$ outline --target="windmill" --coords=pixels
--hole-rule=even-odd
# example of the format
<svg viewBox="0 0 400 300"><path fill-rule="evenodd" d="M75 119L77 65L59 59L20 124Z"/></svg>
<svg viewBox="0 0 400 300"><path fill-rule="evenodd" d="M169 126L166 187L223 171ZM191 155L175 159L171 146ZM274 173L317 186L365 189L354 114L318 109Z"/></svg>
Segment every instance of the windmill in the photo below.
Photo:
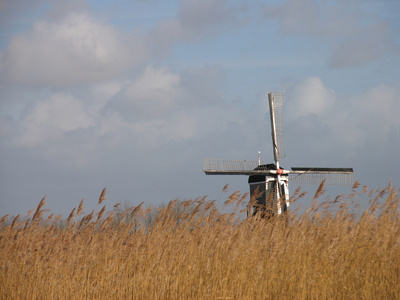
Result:
<svg viewBox="0 0 400 300"><path fill-rule="evenodd" d="M244 161L220 159L204 159L203 171L208 175L249 175L248 181L250 189L250 200L248 208L248 215L254 216L259 214L264 215L278 214L279 215L285 212L289 206L289 181L299 184L319 184L324 180L326 184L351 184L353 181L353 168L347 168L305 167L293 167L289 170L283 169L280 165L279 159L285 157L285 150L283 134L283 107L284 97L283 93L272 92L268 94L270 115L271 128L274 163L270 164L265 164L261 163L260 154L257 161Z"/></svg>

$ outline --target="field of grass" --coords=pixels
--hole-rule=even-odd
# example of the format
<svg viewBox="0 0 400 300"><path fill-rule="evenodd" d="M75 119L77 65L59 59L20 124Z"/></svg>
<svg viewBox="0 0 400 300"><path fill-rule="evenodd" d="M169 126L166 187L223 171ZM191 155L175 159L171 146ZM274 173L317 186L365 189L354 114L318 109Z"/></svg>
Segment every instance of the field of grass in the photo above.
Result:
<svg viewBox="0 0 400 300"><path fill-rule="evenodd" d="M284 217L261 220L244 218L248 196L236 192L228 197L224 208L218 208L214 202L201 198L190 201L173 201L163 208L145 208L143 204L126 210L116 206L107 210L105 206L105 189L99 199L99 210L83 215L83 203L66 219L49 215L44 198L30 215L19 217L3 216L0 227L0 299L369 299L400 299L400 218L398 190L390 186L377 192L356 185L352 194L331 199L321 196L321 186L309 210L303 213L291 211ZM354 197L370 204L367 210L358 212ZM292 199L296 201L304 196L297 191Z"/></svg>

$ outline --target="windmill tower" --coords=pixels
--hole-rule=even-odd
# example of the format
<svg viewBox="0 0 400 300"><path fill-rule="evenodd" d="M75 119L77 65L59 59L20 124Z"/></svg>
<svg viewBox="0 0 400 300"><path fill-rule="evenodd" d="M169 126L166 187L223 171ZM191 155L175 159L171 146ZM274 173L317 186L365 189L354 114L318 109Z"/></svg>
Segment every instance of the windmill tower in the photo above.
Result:
<svg viewBox="0 0 400 300"><path fill-rule="evenodd" d="M203 171L208 175L249 175L248 181L250 189L250 198L248 216L257 214L266 215L276 214L280 215L286 211L290 204L289 197L289 181L299 184L320 184L324 179L326 184L351 184L353 181L353 168L347 168L305 167L292 167L290 171L281 168L279 160L285 156L284 136L283 135L283 107L284 97L283 93L272 92L268 94L270 114L271 129L274 163L268 164L262 164L259 156L258 161L243 161L219 159L205 159Z"/></svg>

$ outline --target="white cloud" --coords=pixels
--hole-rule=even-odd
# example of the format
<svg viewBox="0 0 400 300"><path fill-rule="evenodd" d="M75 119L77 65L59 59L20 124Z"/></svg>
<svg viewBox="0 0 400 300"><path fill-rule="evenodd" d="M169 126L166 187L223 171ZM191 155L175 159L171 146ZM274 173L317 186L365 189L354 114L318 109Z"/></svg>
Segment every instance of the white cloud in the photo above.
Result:
<svg viewBox="0 0 400 300"><path fill-rule="evenodd" d="M170 72L165 68L156 68L149 66L144 71L142 75L126 89L125 93L127 98L132 101L135 112L145 117L151 117L158 116L174 109L180 92L179 89L179 76Z"/></svg>
<svg viewBox="0 0 400 300"><path fill-rule="evenodd" d="M193 67L185 69L178 73L171 71L164 67L148 66L143 72L122 87L120 92L115 95L105 107L105 112L111 113L112 111L117 112L127 120L132 122L148 118L152 119L157 118L162 118L178 109L189 109L209 105L215 106L220 105L223 101L222 89L224 84L224 72L222 68L217 66Z"/></svg>
<svg viewBox="0 0 400 300"><path fill-rule="evenodd" d="M128 120L148 118L159 118L175 109L180 97L179 76L171 72L165 68L157 68L149 65L134 81L125 85L125 86L106 107L106 110L116 111Z"/></svg>
<svg viewBox="0 0 400 300"><path fill-rule="evenodd" d="M101 111L102 117L101 133L105 135L112 136L119 144L123 139L118 138L120 132L129 132L129 138L136 141L135 148L142 149L155 149L169 143L189 140L199 135L206 135L218 128L224 128L223 123L232 116L233 109L227 111L222 96L223 72L220 67L214 67L188 68L179 73L173 72L164 67L148 66L143 72L124 85L118 93L109 100Z"/></svg>
<svg viewBox="0 0 400 300"><path fill-rule="evenodd" d="M95 127L95 123L92 117L88 115L82 103L71 95L58 93L45 100L30 104L23 114L20 122L21 130L21 135L16 138L15 144L25 147L34 147L39 146L44 142L52 141L54 142L63 138L63 133L83 128Z"/></svg>
<svg viewBox="0 0 400 300"><path fill-rule="evenodd" d="M380 85L372 88L360 94L343 98L336 95L334 91L326 87L318 77L304 79L300 82L289 88L287 95L288 102L285 108L287 112L287 124L290 130L294 144L307 145L306 149L316 156L333 157L341 154L347 158L354 158L367 152L370 160L374 155L379 158L386 149L381 145L386 145L389 140L398 138L396 134L400 131L400 120L398 116L400 109L400 103L397 96L400 92L399 85ZM393 144L400 145L399 141Z"/></svg>
<svg viewBox="0 0 400 300"><path fill-rule="evenodd" d="M294 120L294 119L312 114L317 114L315 115L321 116L328 111L335 101L336 96L334 91L324 86L324 85L320 78L316 77L309 77L302 80L297 84L290 90L290 105L288 105L288 116L289 120Z"/></svg>
<svg viewBox="0 0 400 300"><path fill-rule="evenodd" d="M348 142L358 147L374 147L370 150L379 152L382 144L386 144L387 139L390 139L389 135L392 130L400 131L400 120L399 116L400 108L400 102L398 98L400 91L400 87L395 85L381 85L374 87L362 94L351 97L340 108L338 126L342 126L342 134ZM346 124L345 128L342 124Z"/></svg>
<svg viewBox="0 0 400 300"><path fill-rule="evenodd" d="M147 66L142 73L128 81L113 81L100 85L93 85L82 94L77 90L69 92L56 92L44 99L39 98L28 103L18 120L3 116L1 120L2 124L1 139L10 147L16 149L28 149L37 155L63 168L82 167L85 159L89 162L110 150L130 148L133 152L154 151L172 143L179 143L193 139L197 136L205 137L215 131L226 130L226 124L230 119L242 123L240 115L235 107L229 106L223 101L221 90L222 70L218 67L189 68L179 73L174 73L164 67Z"/></svg>
<svg viewBox="0 0 400 300"><path fill-rule="evenodd" d="M121 35L114 30L112 26L101 23L83 13L73 13L58 22L51 22L40 21L35 23L31 32L23 35L14 36L11 40L4 56L4 62L3 75L10 80L21 83L57 86L64 86L108 79L120 75L135 62L140 61L143 55L140 41L136 41L138 46L130 50L122 41Z"/></svg>
<svg viewBox="0 0 400 300"><path fill-rule="evenodd" d="M296 159L295 164L317 163L321 165L361 167L357 171L362 173L390 163L394 173L400 150L398 86L379 82L395 82L396 60L386 69L394 47L392 25L359 10L356 1L347 6L345 2L283 1L268 16L278 21L279 29L273 24L260 22L259 0L239 4L227 1L201 1L189 0L154 7L150 4L124 1L101 6L63 5L36 8L34 13L22 8L4 23L15 28L7 28L0 55L0 67L2 103L0 118L1 180L3 184L1 199L27 199L21 207L31 206L30 201L53 191L52 199L62 204L92 196L106 185L115 201L167 201L172 197L205 193L219 196L220 185L237 180L247 190L246 178L209 178L201 172L202 157L215 157L237 159L256 159L259 149L265 161L272 161L268 109L266 105L254 104L267 87L277 87L284 79L294 83L287 90L286 139L288 159ZM376 76L355 70L333 71L319 62L330 59L332 67L360 66L376 60L381 73ZM241 16L248 17L245 29L237 31ZM239 62L240 67L226 67L229 61ZM387 178L386 171L378 173L382 182ZM117 12L122 10L128 18L122 18ZM319 77L306 77L308 72ZM26 102L26 109L17 117ZM129 16L134 9L136 18Z"/></svg>
<svg viewBox="0 0 400 300"><path fill-rule="evenodd" d="M80 128L86 128L94 125L93 121L87 114L81 102L69 95L60 93L58 94L54 94L47 101L39 103L38 105L34 107L25 120L39 124L44 124L48 126L59 128L63 130L68 131Z"/></svg>

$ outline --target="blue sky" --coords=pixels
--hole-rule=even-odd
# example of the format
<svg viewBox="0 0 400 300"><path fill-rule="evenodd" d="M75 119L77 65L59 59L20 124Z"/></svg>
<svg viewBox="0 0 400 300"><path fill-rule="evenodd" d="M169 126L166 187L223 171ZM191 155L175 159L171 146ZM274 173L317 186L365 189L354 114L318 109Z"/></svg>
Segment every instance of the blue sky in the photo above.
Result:
<svg viewBox="0 0 400 300"><path fill-rule="evenodd" d="M25 214L47 194L47 207L56 213L68 214L84 197L87 212L94 208L103 187L108 189L109 207L118 202L136 205L144 201L150 206L176 199L192 199L207 194L210 200L219 198L224 185L229 182L231 191L248 192L247 178L240 176L206 176L202 171L203 157L246 160L256 159L259 150L264 162L273 162L268 115L267 96L268 91L285 91L285 123L286 157L281 163L284 167L302 166L353 167L361 184L374 188L384 188L390 180L399 187L400 139L400 1L314 1L310 0L268 1L187 0L183 1L140 0L132 1L27 1L0 1L0 214Z"/></svg>

